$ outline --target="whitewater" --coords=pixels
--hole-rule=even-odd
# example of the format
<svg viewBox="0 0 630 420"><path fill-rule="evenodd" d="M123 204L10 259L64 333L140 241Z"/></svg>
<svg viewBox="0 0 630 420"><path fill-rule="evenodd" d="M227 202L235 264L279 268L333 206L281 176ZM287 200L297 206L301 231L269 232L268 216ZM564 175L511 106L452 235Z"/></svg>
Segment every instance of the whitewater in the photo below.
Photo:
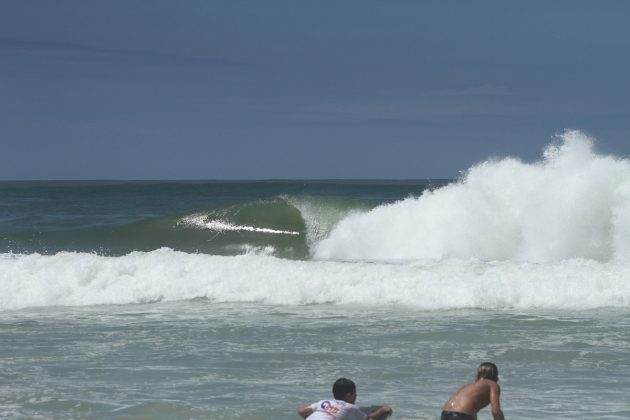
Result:
<svg viewBox="0 0 630 420"><path fill-rule="evenodd" d="M459 181L438 190L425 192L420 198L411 198L376 208L368 213L349 216L338 224L328 237L315 248L316 258L363 259L432 259L455 258L462 259L530 261L558 261L581 258L600 261L629 260L630 253L630 160L598 155L593 151L593 140L578 131L567 131L545 150L543 158L538 162L526 163L514 158L488 160L469 169Z"/></svg>
<svg viewBox="0 0 630 420"><path fill-rule="evenodd" d="M36 306L126 304L205 298L212 302L255 302L267 304L305 305L319 303L355 303L377 305L404 305L424 310L468 308L500 309L555 308L589 309L601 307L628 307L630 303L630 264L579 259L543 263L500 261L493 262L452 260L393 263L320 261L290 261L262 255L245 255L233 257L181 253L166 248L146 253L132 253L123 257L108 257L91 254L60 253L52 256L32 255L3 255L0 259L0 270L3 274L3 293L0 297L0 308L5 310Z"/></svg>

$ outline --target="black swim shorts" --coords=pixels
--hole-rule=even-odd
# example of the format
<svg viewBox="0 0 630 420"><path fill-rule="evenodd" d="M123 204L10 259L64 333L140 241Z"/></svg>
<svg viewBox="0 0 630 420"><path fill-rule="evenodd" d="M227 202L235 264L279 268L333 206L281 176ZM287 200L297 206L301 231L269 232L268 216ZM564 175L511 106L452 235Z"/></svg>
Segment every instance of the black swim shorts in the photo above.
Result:
<svg viewBox="0 0 630 420"><path fill-rule="evenodd" d="M472 416L469 414L453 411L442 411L441 416L441 420L476 420L476 417Z"/></svg>

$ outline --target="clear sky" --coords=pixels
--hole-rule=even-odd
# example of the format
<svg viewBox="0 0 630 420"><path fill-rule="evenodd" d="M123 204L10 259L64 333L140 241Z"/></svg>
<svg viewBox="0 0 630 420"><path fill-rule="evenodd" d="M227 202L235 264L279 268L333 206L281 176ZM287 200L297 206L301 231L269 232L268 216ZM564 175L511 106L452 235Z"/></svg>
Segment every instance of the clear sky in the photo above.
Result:
<svg viewBox="0 0 630 420"><path fill-rule="evenodd" d="M630 149L630 1L316 1L160 0L54 1L4 0L0 6L0 179L229 179L304 178L450 178L489 156L516 156L528 161L537 158L555 134L567 128L581 129L597 139L598 150L627 157Z"/></svg>

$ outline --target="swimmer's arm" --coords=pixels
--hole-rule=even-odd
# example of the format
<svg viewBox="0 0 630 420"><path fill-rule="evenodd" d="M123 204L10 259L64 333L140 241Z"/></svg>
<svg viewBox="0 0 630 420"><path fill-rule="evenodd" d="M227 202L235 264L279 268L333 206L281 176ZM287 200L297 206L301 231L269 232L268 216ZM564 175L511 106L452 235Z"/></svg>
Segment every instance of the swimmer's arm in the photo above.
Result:
<svg viewBox="0 0 630 420"><path fill-rule="evenodd" d="M308 405L298 409L298 413L301 417L306 418L312 414L313 412L313 408L312 410L311 405Z"/></svg>
<svg viewBox="0 0 630 420"><path fill-rule="evenodd" d="M505 420L503 413L500 406L500 387L495 383L491 386L490 393L490 401L492 414L494 420Z"/></svg>
<svg viewBox="0 0 630 420"><path fill-rule="evenodd" d="M388 406L383 406L378 409L370 413L367 418L370 419L377 419L384 414L388 413L392 413L392 408Z"/></svg>

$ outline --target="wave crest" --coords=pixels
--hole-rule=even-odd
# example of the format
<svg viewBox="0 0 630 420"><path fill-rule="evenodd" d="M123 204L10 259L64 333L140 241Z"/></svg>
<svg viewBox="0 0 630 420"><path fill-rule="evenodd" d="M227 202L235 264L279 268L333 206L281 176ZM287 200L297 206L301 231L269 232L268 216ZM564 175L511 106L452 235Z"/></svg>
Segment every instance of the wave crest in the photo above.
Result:
<svg viewBox="0 0 630 420"><path fill-rule="evenodd" d="M526 163L514 158L488 160L473 167L457 182L436 190L424 192L421 196L378 207L366 213L351 215L337 224L328 237L317 244L314 255L321 259L364 260L436 259L452 258L485 260L550 261L578 258L598 260L627 259L630 255L630 160L595 154L592 139L579 131L567 131L546 149L541 161Z"/></svg>

